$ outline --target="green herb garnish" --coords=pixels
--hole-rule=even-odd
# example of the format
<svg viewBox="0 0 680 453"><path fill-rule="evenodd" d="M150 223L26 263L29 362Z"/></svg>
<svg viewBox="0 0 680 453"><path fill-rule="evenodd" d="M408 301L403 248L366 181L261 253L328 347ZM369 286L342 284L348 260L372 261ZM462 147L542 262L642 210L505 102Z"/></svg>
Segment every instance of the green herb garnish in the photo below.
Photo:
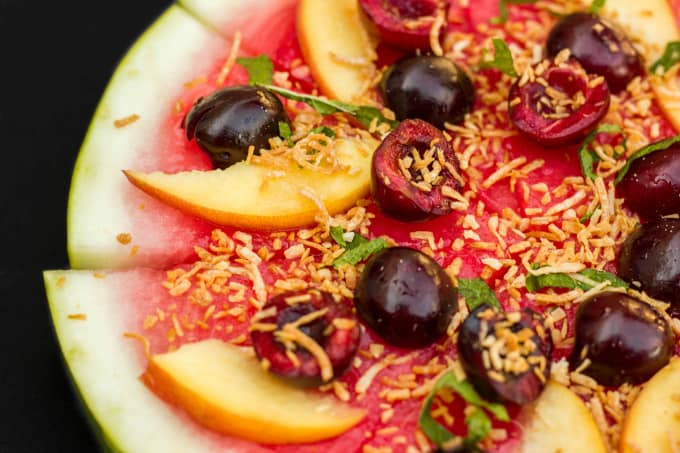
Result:
<svg viewBox="0 0 680 453"><path fill-rule="evenodd" d="M330 138L334 138L336 135L334 131L328 127L323 125L315 128L309 131L311 132L308 133L320 133Z"/></svg>
<svg viewBox="0 0 680 453"><path fill-rule="evenodd" d="M387 119L378 108L370 106L358 106L334 100L330 100L319 97L296 92L286 89L266 84L261 85L261 86L286 98L299 101L309 105L322 115L328 115L339 112L346 113L351 115L368 128L376 118L378 123L385 123L394 128L399 122Z"/></svg>
<svg viewBox="0 0 680 453"><path fill-rule="evenodd" d="M503 24L507 22L509 15L507 8L507 4L529 4L534 3L538 0L499 0L498 6L499 10L499 16L491 19L490 22L493 24Z"/></svg>
<svg viewBox="0 0 680 453"><path fill-rule="evenodd" d="M554 273L535 276L537 275L527 275L525 282L526 289L530 292L535 292L545 288L557 288L572 289L579 288L585 291L592 289L594 286L576 279L565 273ZM611 273L595 269L587 268L577 273L596 283L601 283L605 281L609 281L612 287L616 287L629 288L628 283Z"/></svg>
<svg viewBox="0 0 680 453"><path fill-rule="evenodd" d="M518 77L518 74L515 68L513 58L510 50L507 44L501 39L497 38L493 38L492 42L494 47L494 56L492 60L488 60L487 57L488 52L487 49L483 49L483 58L479 68L485 69L486 68L494 68L499 70L505 74L514 77Z"/></svg>
<svg viewBox="0 0 680 453"><path fill-rule="evenodd" d="M295 144L294 143L291 137L292 137L292 131L289 124L287 122L283 121L279 121L278 123L279 135L282 139L286 141L289 146L293 146Z"/></svg>
<svg viewBox="0 0 680 453"><path fill-rule="evenodd" d="M469 404L474 406L476 410L468 415L464 420L469 430L463 442L469 446L473 446L488 435L491 429L491 421L485 411L491 412L499 421L509 421L509 416L503 404L487 402L477 392L469 381L458 379L453 371L449 371L441 376L434 385L432 389L425 399L419 418L419 426L425 435L438 446L456 437L448 429L432 418L431 407L435 397L441 389L446 387L451 389L459 395Z"/></svg>
<svg viewBox="0 0 680 453"><path fill-rule="evenodd" d="M588 12L592 14L598 14L600 10L604 7L605 3L605 0L594 0L589 8Z"/></svg>
<svg viewBox="0 0 680 453"><path fill-rule="evenodd" d="M339 268L347 264L354 265L389 246L387 242L384 238L378 238L373 240L369 240L357 233L354 233L351 241L347 242L344 236L345 232L341 227L330 227L330 235L333 240L342 247L345 248L345 252L337 258L333 263L334 268Z"/></svg>
<svg viewBox="0 0 680 453"><path fill-rule="evenodd" d="M595 163L600 160L596 153L589 148L589 146L595 139L598 134L603 133L620 133L624 138L624 148L625 146L625 136L622 129L619 126L611 124L606 124L601 126L600 126L589 134L581 145L578 151L578 155L583 175L587 179L595 180L597 176L594 170Z"/></svg>
<svg viewBox="0 0 680 453"><path fill-rule="evenodd" d="M461 296L465 298L466 303L470 311L485 303L495 308L502 309L502 308L494 292L486 283L483 279L479 278L470 279L460 278L458 280L458 290Z"/></svg>
<svg viewBox="0 0 680 453"><path fill-rule="evenodd" d="M663 150L679 142L680 142L680 134L651 144L642 148L629 157L626 163L618 173L614 181L616 185L624 178L633 162L638 159L648 155L654 152Z"/></svg>
<svg viewBox="0 0 680 453"><path fill-rule="evenodd" d="M240 57L236 59L237 63L245 68L249 76L248 84L255 85L267 85L272 83L273 71L273 63L269 57L265 54L252 57Z"/></svg>
<svg viewBox="0 0 680 453"><path fill-rule="evenodd" d="M680 61L680 41L674 41L667 43L663 55L650 66L650 72L656 75L659 68L663 68L662 72L666 72L673 66Z"/></svg>

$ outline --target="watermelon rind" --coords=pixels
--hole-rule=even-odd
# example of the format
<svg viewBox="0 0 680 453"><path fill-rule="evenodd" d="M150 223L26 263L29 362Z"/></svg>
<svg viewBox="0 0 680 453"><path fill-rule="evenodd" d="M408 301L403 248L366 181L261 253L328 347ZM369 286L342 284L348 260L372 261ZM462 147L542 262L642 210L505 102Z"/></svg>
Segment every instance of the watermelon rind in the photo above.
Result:
<svg viewBox="0 0 680 453"><path fill-rule="evenodd" d="M186 89L184 84L213 67L230 49L230 43L198 21L179 6L171 5L136 41L118 65L97 108L79 153L73 172L68 206L67 223L68 254L72 268L116 268L143 265L163 266L167 244L159 238L172 235L177 229L177 217L159 218L141 225L131 215L131 210L140 206L131 206L125 195L133 189L123 174L122 169L143 166L151 147L163 145L163 138L158 132L174 108L173 102ZM143 243L141 253L133 253L134 244L123 244L117 239L121 233L133 238L148 236L151 228L160 240ZM118 129L114 124L115 120L128 117L135 114L140 118L132 124Z"/></svg>
<svg viewBox="0 0 680 453"><path fill-rule="evenodd" d="M139 343L124 336L126 321L118 290L131 274L145 271L120 271L117 275L80 270L44 271L44 280L53 324L67 368L95 432L105 450L137 453L209 451L214 450L213 441L197 434L194 426L175 413L161 400L148 390L138 378L144 370L145 360Z"/></svg>

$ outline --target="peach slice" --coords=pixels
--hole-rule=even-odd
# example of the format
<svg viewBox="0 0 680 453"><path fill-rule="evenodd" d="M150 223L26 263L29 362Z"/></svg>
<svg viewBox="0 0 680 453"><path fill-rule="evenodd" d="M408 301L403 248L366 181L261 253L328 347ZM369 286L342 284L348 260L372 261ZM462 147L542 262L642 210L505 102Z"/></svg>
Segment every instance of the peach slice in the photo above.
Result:
<svg viewBox="0 0 680 453"><path fill-rule="evenodd" d="M659 371L644 385L643 389L629 410L624 421L620 444L620 453L639 453L643 452L666 453L677 452L680 448L680 390L677 385L680 380L680 359L676 358Z"/></svg>
<svg viewBox="0 0 680 453"><path fill-rule="evenodd" d="M360 198L367 195L370 189L370 173L372 153L378 141L370 140L339 139L334 142L334 148L340 160L349 169L327 174L297 167L291 163L287 169L274 168L261 164L241 162L223 170L181 172L174 174L157 172L145 173L128 170L124 172L132 183L154 197L185 212L219 224L256 229L292 228L312 224L322 208L315 203L320 202L331 215L348 209Z"/></svg>
<svg viewBox="0 0 680 453"><path fill-rule="evenodd" d="M302 52L315 80L318 84L322 93L328 97L346 102L353 102L362 95L374 74L375 38L371 38L361 22L358 0L302 0L298 6L296 27Z"/></svg>
<svg viewBox="0 0 680 453"><path fill-rule="evenodd" d="M578 453L586 452L593 453L606 453L607 449L593 417L583 401L573 392L563 385L554 381L550 381L539 398L529 410L528 420L526 424L519 453L542 453L547 452Z"/></svg>
<svg viewBox="0 0 680 453"><path fill-rule="evenodd" d="M361 421L365 415L364 410L351 407L331 397L314 393L290 386L263 370L255 358L236 347L217 340L207 340L185 345L175 351L153 356L147 370L142 377L143 382L158 395L184 409L198 422L215 431L266 444L313 442L333 437L346 431Z"/></svg>
<svg viewBox="0 0 680 453"><path fill-rule="evenodd" d="M607 0L603 14L620 24L632 33L632 37L642 41L646 44L645 63L647 67L660 57L668 42L680 40L680 36L670 4L667 0L649 0L641 1L619 0ZM680 99L677 80L664 81L664 79L653 77L652 82L652 87L662 109L676 130L680 130Z"/></svg>

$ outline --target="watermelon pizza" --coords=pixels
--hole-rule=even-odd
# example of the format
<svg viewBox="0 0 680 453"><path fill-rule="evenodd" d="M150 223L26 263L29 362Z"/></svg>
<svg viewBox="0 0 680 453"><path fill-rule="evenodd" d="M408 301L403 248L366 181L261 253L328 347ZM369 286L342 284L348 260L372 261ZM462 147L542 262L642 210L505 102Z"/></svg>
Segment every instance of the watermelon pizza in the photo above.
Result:
<svg viewBox="0 0 680 453"><path fill-rule="evenodd" d="M679 35L674 3L625 1L309 0L185 0L169 7L126 54L102 97L74 167L68 211L68 244L71 269L44 271L52 319L69 374L103 448L110 451L443 452L671 452L677 450L680 311L680 135Z"/></svg>

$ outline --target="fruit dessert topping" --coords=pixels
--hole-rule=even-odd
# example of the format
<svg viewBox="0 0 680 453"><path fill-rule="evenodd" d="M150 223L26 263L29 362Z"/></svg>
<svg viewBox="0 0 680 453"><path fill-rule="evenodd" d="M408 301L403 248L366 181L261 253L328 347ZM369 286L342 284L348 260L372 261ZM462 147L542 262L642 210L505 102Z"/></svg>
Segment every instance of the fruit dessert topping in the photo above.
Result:
<svg viewBox="0 0 680 453"><path fill-rule="evenodd" d="M669 139L653 143L635 152L628 160L627 166L619 173L617 190L625 200L625 205L637 214L647 220L652 220L680 213L680 143L680 135Z"/></svg>
<svg viewBox="0 0 680 453"><path fill-rule="evenodd" d="M645 382L669 362L672 355L675 338L669 324L664 316L650 304L620 292L607 291L597 294L579 305L575 319L575 344L570 357L570 363L572 368L595 379L599 384L610 387L619 386L625 383L638 384Z"/></svg>
<svg viewBox="0 0 680 453"><path fill-rule="evenodd" d="M552 60L544 60L535 66L527 68L511 87L508 98L510 119L522 134L544 146L558 146L576 142L587 136L607 113L610 103L610 93L605 79L601 76L588 74L578 62L569 59L571 51L564 49Z"/></svg>
<svg viewBox="0 0 680 453"><path fill-rule="evenodd" d="M404 49L411 50L417 49L424 50L429 50L433 44L438 45L441 33L445 30L448 23L449 0L359 0L359 5L369 29L379 36L382 42Z"/></svg>
<svg viewBox="0 0 680 453"><path fill-rule="evenodd" d="M351 364L358 348L361 334L359 326L348 304L337 302L330 293L316 289L289 291L271 297L251 321L251 339L256 354L265 369L296 384L308 386L317 386L328 382L344 373Z"/></svg>
<svg viewBox="0 0 680 453"><path fill-rule="evenodd" d="M522 405L532 402L539 396L546 384L550 375L553 345L544 317L539 313L529 309L512 312L503 312L484 303L471 312L462 324L458 335L457 346L460 360L468 377L480 394L489 399L509 403Z"/></svg>
<svg viewBox="0 0 680 453"><path fill-rule="evenodd" d="M422 120L412 119L401 122L383 141L373 154L371 173L371 191L376 203L385 215L404 221L424 220L451 213L454 209L467 208L467 200L460 194L465 182L461 175L457 158L444 134L434 126Z"/></svg>
<svg viewBox="0 0 680 453"><path fill-rule="evenodd" d="M628 236L623 245L618 260L617 269L620 276L638 287L650 296L671 304L669 312L675 316L680 315L680 219L661 219L656 221L640 225Z"/></svg>
<svg viewBox="0 0 680 453"><path fill-rule="evenodd" d="M233 86L218 90L207 96L198 98L187 115L183 125L188 140L195 139L199 147L208 154L217 168L226 168L247 158L250 149L258 155L261 148L269 148L269 139L279 136L279 123L289 124L288 116L280 100L271 92L261 87L249 86Z"/></svg>
<svg viewBox="0 0 680 453"><path fill-rule="evenodd" d="M390 247L375 255L366 265L357 284L355 291L355 306L360 317L379 336L392 345L409 348L421 348L427 346L440 339L446 332L452 317L458 309L458 293L450 278L437 262L420 251L406 247Z"/></svg>
<svg viewBox="0 0 680 453"><path fill-rule="evenodd" d="M451 60L447 58L438 56L411 56L400 60L388 68L381 81L381 86L385 103L394 113L398 120L403 120L409 118L416 118L424 120L439 128L444 128L446 122L453 124L461 123L466 115L472 111L475 99L475 91L473 83L467 73Z"/></svg>
<svg viewBox="0 0 680 453"><path fill-rule="evenodd" d="M618 27L597 15L585 11L568 15L560 20L553 28L549 34L546 46L547 53L550 58L554 58L565 49L569 49L571 57L577 60L588 73L602 76L606 79L608 86L612 93L621 93L634 78L645 74L645 69L641 58L631 42Z"/></svg>

